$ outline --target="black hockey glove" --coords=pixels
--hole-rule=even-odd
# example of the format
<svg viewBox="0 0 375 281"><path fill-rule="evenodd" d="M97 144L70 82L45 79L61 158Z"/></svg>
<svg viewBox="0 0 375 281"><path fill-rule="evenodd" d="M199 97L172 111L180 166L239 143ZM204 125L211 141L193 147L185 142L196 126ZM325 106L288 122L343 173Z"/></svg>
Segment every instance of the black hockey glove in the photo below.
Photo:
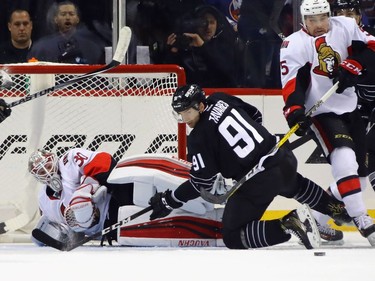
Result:
<svg viewBox="0 0 375 281"><path fill-rule="evenodd" d="M299 108L286 115L287 123L288 121L288 126L291 128L297 124L298 122L299 126L299 127L295 133L298 136L304 136L311 125L311 119L305 115L305 109L303 108Z"/></svg>
<svg viewBox="0 0 375 281"><path fill-rule="evenodd" d="M10 116L11 113L11 109L7 103L2 99L0 99L0 123L6 119L6 118Z"/></svg>
<svg viewBox="0 0 375 281"><path fill-rule="evenodd" d="M153 209L153 211L150 216L150 220L154 220L155 219L164 217L169 215L172 211L172 210L180 207L184 204L177 202L172 198L172 191L170 190L166 190L165 192L161 193L157 193L152 197L151 197L149 201L149 205L151 205Z"/></svg>
<svg viewBox="0 0 375 281"><path fill-rule="evenodd" d="M336 93L341 94L346 88L355 86L358 82L359 77L363 74L363 68L361 64L357 61L352 59L347 59L340 63L336 74L333 80L333 84L339 81L338 90L337 88Z"/></svg>

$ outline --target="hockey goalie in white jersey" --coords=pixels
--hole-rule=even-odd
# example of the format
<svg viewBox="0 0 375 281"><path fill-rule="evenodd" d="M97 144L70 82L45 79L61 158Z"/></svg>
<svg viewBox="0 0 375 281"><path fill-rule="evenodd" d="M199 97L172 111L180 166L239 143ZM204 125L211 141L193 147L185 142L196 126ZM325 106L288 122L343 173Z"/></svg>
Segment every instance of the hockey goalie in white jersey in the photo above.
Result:
<svg viewBox="0 0 375 281"><path fill-rule="evenodd" d="M42 150L38 150L31 155L29 162L29 171L38 181L44 184L39 193L39 205L41 213L41 218L32 233L33 241L39 245L46 245L58 248L69 241L79 239L86 235L90 236L115 223L139 211L148 205L148 201L155 193L176 188L189 177L190 163L173 157L164 155L146 154L126 158L118 163L107 152L94 152L79 148L74 148L65 153L60 159L53 153ZM220 233L222 208L215 209L213 205L201 199L196 199L185 205L183 210L176 210L166 218L150 222L148 216L137 218L106 237L110 244L112 240L116 240L119 245L130 246L223 246Z"/></svg>

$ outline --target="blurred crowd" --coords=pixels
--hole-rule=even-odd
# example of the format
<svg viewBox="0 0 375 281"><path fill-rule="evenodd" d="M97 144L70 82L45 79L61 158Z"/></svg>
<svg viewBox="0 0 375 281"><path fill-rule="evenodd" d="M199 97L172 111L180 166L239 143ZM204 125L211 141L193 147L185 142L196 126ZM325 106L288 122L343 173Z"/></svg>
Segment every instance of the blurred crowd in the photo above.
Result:
<svg viewBox="0 0 375 281"><path fill-rule="evenodd" d="M204 87L229 88L233 87L280 88L279 48L284 37L290 35L297 28L294 21L293 0L151 0L126 0L126 23L133 32L127 63L132 64L150 63L155 64L177 64L185 68L188 83L197 83ZM87 64L105 64L104 48L112 45L112 26L113 6L112 1L100 0L85 1L81 0L60 1L56 0L37 1L33 0L2 0L0 6L0 26L1 30L0 63L26 62L32 60ZM364 24L375 26L374 0L362 0Z"/></svg>

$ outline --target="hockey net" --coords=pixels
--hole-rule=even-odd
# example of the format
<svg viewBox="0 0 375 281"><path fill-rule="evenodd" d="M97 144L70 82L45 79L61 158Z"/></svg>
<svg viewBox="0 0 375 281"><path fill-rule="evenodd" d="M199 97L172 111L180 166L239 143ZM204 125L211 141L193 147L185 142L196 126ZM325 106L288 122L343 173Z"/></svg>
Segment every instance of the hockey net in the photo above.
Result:
<svg viewBox="0 0 375 281"><path fill-rule="evenodd" d="M45 96L20 104L12 109L12 115L1 124L0 145L0 177L2 181L2 194L0 198L0 222L19 217L19 225L26 224L19 229L26 233L30 232L38 217L37 196L39 186L27 171L28 158L31 152L38 148L42 148L55 152L60 156L70 148L80 147L95 151L106 151L112 154L117 161L127 156L145 153L165 153L185 158L186 149L185 138L185 128L174 119L171 110L171 96L176 88L185 83L185 75L183 69L173 65L121 65L113 70L71 85ZM6 70L13 80L13 86L9 89L0 89L0 96L9 103L30 94L67 81L99 68L98 66L64 65L38 63L33 64L2 65L1 68Z"/></svg>

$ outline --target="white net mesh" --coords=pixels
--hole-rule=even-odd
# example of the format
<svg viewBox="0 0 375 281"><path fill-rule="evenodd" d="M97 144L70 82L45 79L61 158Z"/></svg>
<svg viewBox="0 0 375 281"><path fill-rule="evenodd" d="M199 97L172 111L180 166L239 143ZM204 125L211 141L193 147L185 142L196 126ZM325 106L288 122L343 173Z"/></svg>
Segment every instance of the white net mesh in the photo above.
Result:
<svg viewBox="0 0 375 281"><path fill-rule="evenodd" d="M0 145L0 176L2 180L2 195L0 201L0 222L20 212L34 215L37 209L37 184L27 171L28 156L39 147L54 152L59 156L72 147L80 147L92 150L101 150L109 152L118 160L126 156L144 153L166 153L178 156L178 126L171 113L171 96L178 85L184 84L184 74L181 68L168 65L136 65L132 66L121 66L106 74L102 74L59 90L45 97L41 97L12 108L12 115L1 124ZM10 103L27 95L67 81L98 68L98 66L41 65L3 65L10 75L14 84L10 90L0 89L0 96Z"/></svg>

